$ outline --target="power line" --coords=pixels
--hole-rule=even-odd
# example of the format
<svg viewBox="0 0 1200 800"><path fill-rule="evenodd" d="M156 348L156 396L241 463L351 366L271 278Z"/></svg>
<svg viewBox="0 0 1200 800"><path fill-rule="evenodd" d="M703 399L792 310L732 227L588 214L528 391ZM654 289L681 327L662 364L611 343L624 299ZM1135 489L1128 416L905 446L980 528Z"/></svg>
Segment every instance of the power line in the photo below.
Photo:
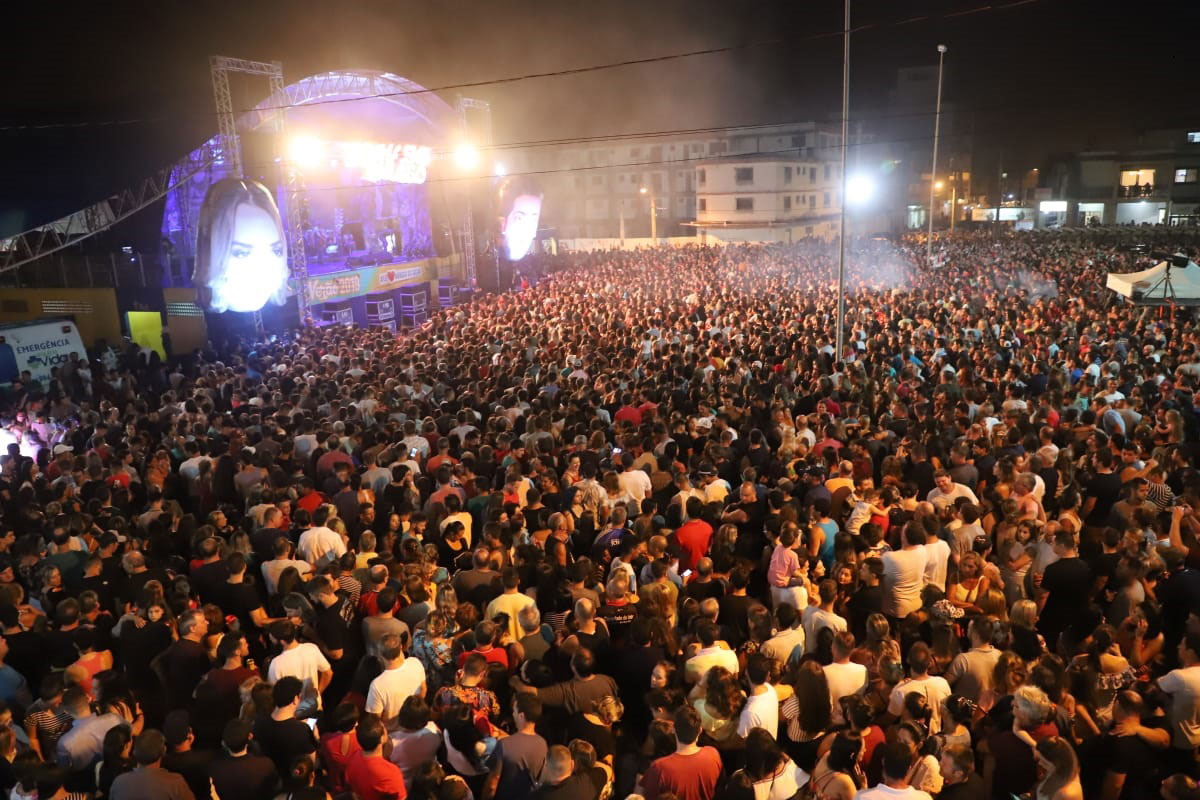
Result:
<svg viewBox="0 0 1200 800"><path fill-rule="evenodd" d="M617 170L649 166L665 166L694 163L704 161L716 161L742 159L802 152L806 150L823 149L806 146L793 146L785 148L749 151L740 153L708 154L671 159L655 159L603 165L588 165L573 167L560 167L507 172L503 175L493 174L433 177L426 180L424 185L444 183L456 183L521 176L535 176L606 170ZM847 145L851 148L885 144L931 141L932 136L919 136ZM333 186L307 187L301 194L306 193L365 188L372 188L376 184L364 183L360 184L345 184ZM275 162L261 162L243 165L247 168L273 168L288 161ZM815 163L826 163L814 159Z"/></svg>
<svg viewBox="0 0 1200 800"><path fill-rule="evenodd" d="M234 113L241 114L253 111L264 112L364 101L495 86L546 78L572 76L607 70L654 64L737 51L764 46L793 45L800 42L812 41L843 36L843 29L797 37L774 37L730 45L679 52L550 71L534 72L494 79L472 81L432 87L343 98L333 98L303 103L239 109ZM946 19L987 12L1002 11L1042 2L1044 0L1014 0L1007 3L991 3L940 15L923 15L891 22L869 23L853 28L850 33L856 34L871 30L899 27L940 18ZM38 130L108 126L130 125L169 118L160 114L122 119L67 123L42 123L0 126L0 131ZM207 117L216 117L216 111L202 113ZM186 116L198 116L203 112L192 112Z"/></svg>

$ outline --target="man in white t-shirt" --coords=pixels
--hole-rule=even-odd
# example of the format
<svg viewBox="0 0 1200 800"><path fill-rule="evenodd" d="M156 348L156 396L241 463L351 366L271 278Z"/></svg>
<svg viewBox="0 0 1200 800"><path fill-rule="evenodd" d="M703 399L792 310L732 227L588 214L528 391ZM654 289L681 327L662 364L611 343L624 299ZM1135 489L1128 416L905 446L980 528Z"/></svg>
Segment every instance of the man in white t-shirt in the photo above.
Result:
<svg viewBox="0 0 1200 800"><path fill-rule="evenodd" d="M261 570L268 596L275 595L280 575L289 567L295 567L301 576L312 572L312 567L308 562L298 559L291 558L291 543L282 532L273 545L274 558L262 563Z"/></svg>
<svg viewBox="0 0 1200 800"><path fill-rule="evenodd" d="M321 709L321 695L333 677L331 666L316 644L297 642L297 626L290 619L274 622L270 628L270 638L280 644L282 651L270 661L267 675L269 682L274 683L284 676L295 676L304 684L297 716L310 716Z"/></svg>
<svg viewBox="0 0 1200 800"><path fill-rule="evenodd" d="M834 636L833 647L834 662L822 668L824 672L830 695L833 725L839 725L845 722L840 701L843 697L860 694L867 688L868 674L865 665L850 662L850 655L854 647L854 637L849 631L841 631Z"/></svg>
<svg viewBox="0 0 1200 800"><path fill-rule="evenodd" d="M948 471L940 469L935 475L935 488L929 492L926 499L934 504L938 511L951 504L959 497L964 497L977 506L980 502L974 492L968 487L962 484L954 482Z"/></svg>
<svg viewBox="0 0 1200 800"><path fill-rule="evenodd" d="M802 611L802 619L805 638L805 653L811 653L816 649L819 633L824 628L830 628L836 634L848 629L847 621L842 617L834 612L833 607L837 593L837 584L831 579L825 578L818 586L819 606L809 606Z"/></svg>
<svg viewBox="0 0 1200 800"><path fill-rule="evenodd" d="M882 755L882 782L875 787L858 791L853 800L932 800L930 794L909 785L908 777L914 762L918 757L905 741L897 739L878 745L877 749Z"/></svg>
<svg viewBox="0 0 1200 800"><path fill-rule="evenodd" d="M903 716L908 695L915 692L925 698L932 714L929 726L929 734L935 734L941 732L944 702L953 693L946 679L939 676L929 676L928 671L932 663L932 651L926 643L918 641L913 644L909 651L908 660L910 677L897 684L890 695L887 713L898 720Z"/></svg>
<svg viewBox="0 0 1200 800"><path fill-rule="evenodd" d="M778 730L778 722L780 702L776 690L769 682L771 667L770 659L762 653L755 653L748 658L746 672L751 688L738 721L737 736L745 738L753 728L762 728L776 738Z"/></svg>
<svg viewBox="0 0 1200 800"><path fill-rule="evenodd" d="M1167 718L1171 735L1171 761L1179 766L1194 765L1196 748L1200 746L1200 633L1188 632L1178 646L1178 654L1181 667L1168 673L1158 680L1158 688L1170 697L1170 703L1167 708Z"/></svg>
<svg viewBox="0 0 1200 800"><path fill-rule="evenodd" d="M645 471L634 467L634 455L630 452L621 453L621 462L624 470L618 475L618 481L621 491L634 499L640 505L642 501L652 493L653 489L649 476Z"/></svg>
<svg viewBox="0 0 1200 800"><path fill-rule="evenodd" d="M324 524L329 520L330 506L319 506L313 514L313 526L304 531L298 539L297 551L301 558L318 568L340 557L347 552L347 546L340 535Z"/></svg>
<svg viewBox="0 0 1200 800"><path fill-rule="evenodd" d="M951 546L938 535L936 526L926 527L926 541L925 545L926 563L924 574L925 584L934 586L944 593L946 589L948 566L951 554Z"/></svg>
<svg viewBox="0 0 1200 800"><path fill-rule="evenodd" d="M722 643L718 644L719 634L718 626L709 620L697 625L696 634L701 646L700 650L685 662L685 679L689 685L704 682L710 669L714 666L721 666L736 674L740 671L736 654Z"/></svg>
<svg viewBox="0 0 1200 800"><path fill-rule="evenodd" d="M388 666L370 683L364 709L370 713L378 714L389 731L399 728L398 716L405 700L414 695L424 697L426 690L426 673L420 660L412 657L406 658L400 637L395 634L387 634L380 639L376 652Z"/></svg>
<svg viewBox="0 0 1200 800"><path fill-rule="evenodd" d="M884 614L897 619L903 619L921 607L921 592L923 588L926 562L924 525L914 520L906 524L903 532L904 546L901 550L884 553L882 557L884 572Z"/></svg>

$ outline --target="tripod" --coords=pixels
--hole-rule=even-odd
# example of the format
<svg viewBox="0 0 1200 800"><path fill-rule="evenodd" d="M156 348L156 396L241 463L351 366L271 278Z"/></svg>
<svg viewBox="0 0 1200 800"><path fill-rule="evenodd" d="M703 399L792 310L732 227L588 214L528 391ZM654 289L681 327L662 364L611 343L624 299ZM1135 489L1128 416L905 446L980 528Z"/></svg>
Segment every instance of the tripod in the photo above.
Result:
<svg viewBox="0 0 1200 800"><path fill-rule="evenodd" d="M1176 295L1171 278L1172 268L1168 263L1161 278L1146 290L1143 296L1152 297L1157 290L1161 287L1163 291L1164 299L1168 299L1173 305L1176 299Z"/></svg>

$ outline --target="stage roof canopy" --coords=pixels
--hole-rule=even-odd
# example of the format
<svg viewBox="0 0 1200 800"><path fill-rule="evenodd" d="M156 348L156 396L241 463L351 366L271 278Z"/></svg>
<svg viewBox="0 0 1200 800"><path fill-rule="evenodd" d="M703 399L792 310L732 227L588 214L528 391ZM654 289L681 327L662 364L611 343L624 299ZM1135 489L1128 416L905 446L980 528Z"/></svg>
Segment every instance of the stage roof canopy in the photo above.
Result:
<svg viewBox="0 0 1200 800"><path fill-rule="evenodd" d="M1165 260L1148 269L1132 273L1108 273L1106 286L1135 304L1150 305L1176 304L1181 305L1200 305L1200 266L1190 259L1184 268L1173 267ZM1170 269L1170 283L1168 287L1165 273Z"/></svg>

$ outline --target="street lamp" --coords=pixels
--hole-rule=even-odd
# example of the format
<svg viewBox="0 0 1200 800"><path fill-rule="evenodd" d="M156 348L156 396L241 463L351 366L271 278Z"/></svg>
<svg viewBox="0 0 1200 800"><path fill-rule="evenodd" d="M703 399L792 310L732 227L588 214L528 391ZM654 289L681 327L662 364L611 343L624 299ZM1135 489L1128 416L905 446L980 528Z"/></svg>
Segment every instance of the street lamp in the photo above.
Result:
<svg viewBox="0 0 1200 800"><path fill-rule="evenodd" d="M841 361L844 337L844 292L847 184L846 170L848 139L848 114L851 0L844 0L842 95L840 168L839 227L838 233L839 243L837 278L837 298L835 339L836 345L835 362Z"/></svg>
<svg viewBox="0 0 1200 800"><path fill-rule="evenodd" d="M650 203L651 225L651 237L654 244L657 244L656 221L656 199L653 190L644 186L639 189L640 195L648 196Z"/></svg>
<svg viewBox="0 0 1200 800"><path fill-rule="evenodd" d="M875 181L867 174L857 174L848 177L846 184L846 192L845 199L848 206L862 206L869 202L874 196L876 189Z"/></svg>
<svg viewBox="0 0 1200 800"><path fill-rule="evenodd" d="M948 48L943 44L938 44L937 49L939 54L938 69L938 77L935 112L935 129L933 141L933 147L931 169L931 182L928 227L927 250L927 259L932 262L932 243L934 207L934 194L936 187L935 180L937 169L937 159L940 130L941 100L944 56Z"/></svg>

